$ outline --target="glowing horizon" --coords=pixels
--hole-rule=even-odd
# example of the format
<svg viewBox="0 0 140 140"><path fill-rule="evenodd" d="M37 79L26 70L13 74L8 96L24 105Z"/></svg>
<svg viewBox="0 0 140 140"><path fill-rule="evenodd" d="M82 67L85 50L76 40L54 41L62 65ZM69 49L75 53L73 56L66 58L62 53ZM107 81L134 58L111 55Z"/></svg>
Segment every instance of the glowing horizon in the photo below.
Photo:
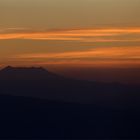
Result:
<svg viewBox="0 0 140 140"><path fill-rule="evenodd" d="M139 67L140 61L140 20L139 16L140 10L139 6L140 2L136 0L117 0L119 1L111 0L79 0L75 1L73 0L69 1L61 0L39 0L41 1L35 0L0 0L0 7L1 20L0 27L0 66L13 65L27 66L38 65L44 66L49 65L63 66L64 67L68 64L72 66L85 67Z"/></svg>

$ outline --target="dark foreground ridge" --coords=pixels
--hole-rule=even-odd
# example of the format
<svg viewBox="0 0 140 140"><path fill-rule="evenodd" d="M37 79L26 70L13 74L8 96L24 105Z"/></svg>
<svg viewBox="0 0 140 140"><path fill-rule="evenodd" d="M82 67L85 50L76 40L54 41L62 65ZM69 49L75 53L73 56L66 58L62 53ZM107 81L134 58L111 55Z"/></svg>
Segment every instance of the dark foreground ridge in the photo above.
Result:
<svg viewBox="0 0 140 140"><path fill-rule="evenodd" d="M128 86L119 84L111 83L110 84L93 82L75 80L62 77L50 72L43 68L16 68L8 66L0 71L0 131L0 138L56 138L54 139L72 138L76 139L77 138L83 139L92 138L140 138L139 130L140 128L140 88L136 86Z"/></svg>

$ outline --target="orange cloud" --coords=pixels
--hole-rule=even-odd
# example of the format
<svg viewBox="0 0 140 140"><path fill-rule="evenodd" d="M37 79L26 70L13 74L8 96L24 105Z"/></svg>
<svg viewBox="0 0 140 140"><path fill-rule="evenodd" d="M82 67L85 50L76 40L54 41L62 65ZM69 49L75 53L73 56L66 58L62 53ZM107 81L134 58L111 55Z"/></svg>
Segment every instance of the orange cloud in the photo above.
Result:
<svg viewBox="0 0 140 140"><path fill-rule="evenodd" d="M140 47L97 47L99 48L94 48L89 50L83 51L68 52L58 53L46 53L28 54L24 54L16 56L19 58L38 59L42 58L40 59L74 59L91 58L93 60L104 60L108 59L113 60L140 60Z"/></svg>
<svg viewBox="0 0 140 140"><path fill-rule="evenodd" d="M87 60L79 61L75 60L71 61L61 60L63 61L54 61L38 62L34 62L31 64L41 66L53 67L57 67L55 68L60 67L65 68L69 67L68 68L76 67L80 68L78 67L84 67L89 68L87 67L100 68L109 68L107 67L112 68L140 68L140 61L136 61L124 60L126 61L118 60L112 60L114 61L109 60L103 61L105 60L91 61L85 61Z"/></svg>
<svg viewBox="0 0 140 140"><path fill-rule="evenodd" d="M20 66L35 66L33 65L42 66L47 66L54 67L52 66L71 67L110 67L114 68L133 67L140 67L140 48L139 46L127 47L123 47L119 46L121 47L98 47L90 49L83 51L75 51L67 52L41 53L32 53L20 54L12 56L9 58L9 62L7 61L3 63L5 64L9 64Z"/></svg>
<svg viewBox="0 0 140 140"><path fill-rule="evenodd" d="M41 40L62 40L75 41L94 42L128 42L132 41L137 42L135 41L140 41L140 28L108 28L104 29L100 28L102 29L75 29L63 30L41 31L21 30L15 29L15 32L13 28L12 31L0 32L0 38L1 40L8 39L22 39ZM137 35L137 37L133 36L136 35Z"/></svg>

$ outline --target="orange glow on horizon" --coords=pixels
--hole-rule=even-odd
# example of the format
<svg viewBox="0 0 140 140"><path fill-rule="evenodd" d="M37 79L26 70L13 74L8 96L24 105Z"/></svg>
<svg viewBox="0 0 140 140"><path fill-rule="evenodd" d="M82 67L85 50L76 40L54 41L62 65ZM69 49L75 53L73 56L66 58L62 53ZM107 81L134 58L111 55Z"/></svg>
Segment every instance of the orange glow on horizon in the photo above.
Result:
<svg viewBox="0 0 140 140"><path fill-rule="evenodd" d="M96 60L101 59L112 59L110 60L114 59L118 60L133 59L131 60L136 59L140 59L140 47L107 47L109 48L105 47L98 47L85 51L79 51L71 52L55 53L45 53L29 54L25 54L17 56L17 58L26 58L30 59L41 58L51 58L55 59L53 58L59 59L59 58L63 59L67 59L74 58L72 59L81 58L89 58L98 59Z"/></svg>
<svg viewBox="0 0 140 140"><path fill-rule="evenodd" d="M75 66L81 66L112 67L135 66L140 64L140 48L139 44L137 46L133 45L129 46L129 43L138 43L140 42L140 27L134 28L129 27L131 28L105 28L85 29L69 29L49 30L35 31L24 29L17 29L15 28L11 30L7 29L7 30L0 31L0 40L16 40L20 39L25 40L30 40L34 41L36 40L57 41L61 41L62 47L65 47L63 41L71 41L74 45L75 41L76 41L80 42L78 47L79 47L78 49L74 49L71 51L66 49L64 52L48 52L47 54L47 48L44 52L36 53L27 53L21 52L21 54L12 55L7 57L2 63L9 64L20 65L21 62L23 62L22 65L58 65L67 65L67 64ZM89 49L89 48L82 50L80 49L80 43L84 42L87 44L93 42L93 46ZM123 45L119 44L117 48L113 43L123 43L121 44ZM106 46L109 44L104 45L105 43L112 43L110 46ZM104 43L97 47L98 43ZM126 44L127 42L126 46L123 46L124 41ZM33 45L32 47L32 52L33 50Z"/></svg>
<svg viewBox="0 0 140 140"><path fill-rule="evenodd" d="M49 65L66 66L66 65L88 67L86 66L95 67L136 67L140 65L140 47L107 47L109 48L99 47L101 48L96 47L96 48L85 51L70 52L56 53L35 53L18 55L13 57L13 59L21 61L26 61L26 63L31 64L44 66Z"/></svg>

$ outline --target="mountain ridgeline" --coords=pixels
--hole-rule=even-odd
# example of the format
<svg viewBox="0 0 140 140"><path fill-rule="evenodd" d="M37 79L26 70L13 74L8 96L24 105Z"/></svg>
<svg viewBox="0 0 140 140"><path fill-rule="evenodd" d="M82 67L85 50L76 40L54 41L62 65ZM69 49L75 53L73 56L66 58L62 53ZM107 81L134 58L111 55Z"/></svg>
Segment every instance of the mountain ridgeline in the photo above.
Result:
<svg viewBox="0 0 140 140"><path fill-rule="evenodd" d="M38 68L34 67L28 68L17 68L9 66L0 71L0 109L1 117L0 115L1 127L0 126L1 133L0 138L60 138L106 138L140 138L139 129L140 123L139 119L140 115L140 89L138 86L130 85L124 85L117 83L111 83L95 82L70 79L50 72L45 69L40 67Z"/></svg>
<svg viewBox="0 0 140 140"><path fill-rule="evenodd" d="M103 97L111 96L110 97L117 95L117 96L121 95L130 94L132 93L135 94L139 93L139 89L138 87L130 86L123 85L115 83L102 83L96 82L75 80L58 75L55 74L46 70L46 69L39 67L40 68L35 67L23 68L16 68L8 66L0 71L0 80L1 88L0 86L1 92L1 94L15 95L20 96L26 96L43 98L49 99L66 101L75 102L84 102L91 103L98 100L102 100L102 96Z"/></svg>

